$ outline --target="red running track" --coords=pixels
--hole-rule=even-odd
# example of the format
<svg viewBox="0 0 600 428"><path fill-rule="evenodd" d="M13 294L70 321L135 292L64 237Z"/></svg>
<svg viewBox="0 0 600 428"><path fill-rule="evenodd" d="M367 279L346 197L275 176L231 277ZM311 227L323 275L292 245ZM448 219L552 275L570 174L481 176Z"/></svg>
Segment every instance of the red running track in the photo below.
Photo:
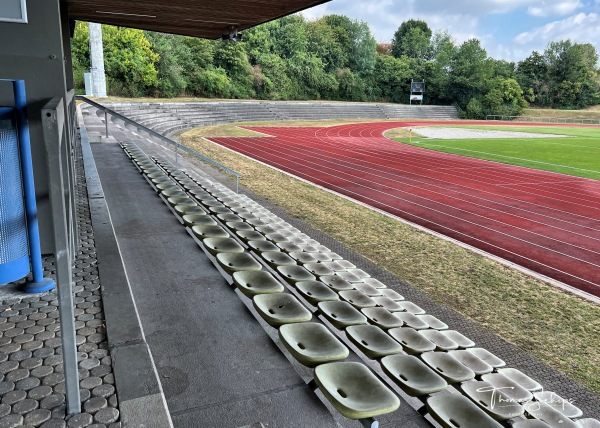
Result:
<svg viewBox="0 0 600 428"><path fill-rule="evenodd" d="M432 122L387 122L344 125L320 128L248 127L269 136L246 138L211 138L214 142L299 177L458 240L594 295L600 297L600 181L575 177L448 154L394 142L382 136L385 130L399 127L432 125ZM449 125L454 123L445 121L438 124Z"/></svg>

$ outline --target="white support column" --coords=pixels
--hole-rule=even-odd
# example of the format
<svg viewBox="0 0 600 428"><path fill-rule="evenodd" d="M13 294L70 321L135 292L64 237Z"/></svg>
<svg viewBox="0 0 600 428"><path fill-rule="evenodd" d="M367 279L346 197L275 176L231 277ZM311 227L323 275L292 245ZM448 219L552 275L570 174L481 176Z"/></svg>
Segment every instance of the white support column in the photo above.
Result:
<svg viewBox="0 0 600 428"><path fill-rule="evenodd" d="M102 29L101 24L93 23L89 22L89 29L90 51L93 95L94 97L107 97L106 86L106 79L105 75L102 36Z"/></svg>

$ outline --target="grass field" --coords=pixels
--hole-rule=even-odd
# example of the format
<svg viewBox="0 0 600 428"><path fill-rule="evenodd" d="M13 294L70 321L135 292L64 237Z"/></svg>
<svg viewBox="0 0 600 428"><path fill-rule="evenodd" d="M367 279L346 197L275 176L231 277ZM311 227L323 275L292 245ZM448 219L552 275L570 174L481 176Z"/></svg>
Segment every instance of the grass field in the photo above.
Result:
<svg viewBox="0 0 600 428"><path fill-rule="evenodd" d="M501 130L564 135L564 138L556 137L546 139L540 138L506 139L471 139L455 140L415 138L411 141L413 145L438 151L504 163L600 180L600 128L554 127L508 127L486 126L466 126L470 129ZM394 140L409 144L409 140L405 137L394 135L390 135Z"/></svg>
<svg viewBox="0 0 600 428"><path fill-rule="evenodd" d="M202 134L227 136L238 131L229 124L220 129L194 130L181 135L181 142L241 173L241 184L284 209L291 215L330 235L351 249L424 291L437 301L449 306L568 375L600 395L600 342L597 335L600 330L600 306L561 291L536 279L458 246L308 184L228 150L205 139ZM286 122L278 122L271 125L286 126ZM397 131L400 138L404 131Z"/></svg>

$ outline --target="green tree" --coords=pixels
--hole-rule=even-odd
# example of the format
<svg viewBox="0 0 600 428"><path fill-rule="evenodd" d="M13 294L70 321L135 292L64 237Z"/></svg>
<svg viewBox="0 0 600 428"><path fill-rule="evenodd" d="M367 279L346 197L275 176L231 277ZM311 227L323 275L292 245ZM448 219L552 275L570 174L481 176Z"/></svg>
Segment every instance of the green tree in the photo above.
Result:
<svg viewBox="0 0 600 428"><path fill-rule="evenodd" d="M151 44L152 50L159 55L159 59L156 65L158 75L156 87L154 95L158 97L177 97L185 94L190 84L189 73L186 73L186 67L188 59L192 57L191 51L187 45L183 41L184 37L175 35L147 31L145 34Z"/></svg>
<svg viewBox="0 0 600 428"><path fill-rule="evenodd" d="M134 97L146 95L157 85L158 72L155 66L160 56L151 49L151 45L142 30L103 25L103 35L105 68L109 90L114 95L132 96Z"/></svg>
<svg viewBox="0 0 600 428"><path fill-rule="evenodd" d="M392 56L380 55L377 58L375 68L371 78L373 89L373 95L385 101L407 103L410 89L411 71L408 57L396 58Z"/></svg>
<svg viewBox="0 0 600 428"><path fill-rule="evenodd" d="M331 27L347 59L345 66L362 76L368 76L373 72L377 55L376 49L377 43L371 32L367 23L365 22L354 20L342 15L328 15L323 18L326 24Z"/></svg>
<svg viewBox="0 0 600 428"><path fill-rule="evenodd" d="M427 23L421 20L411 19L402 23L395 33L392 42L391 52L394 57L399 58L404 55L410 58L416 58L425 59L429 57L432 32Z"/></svg>

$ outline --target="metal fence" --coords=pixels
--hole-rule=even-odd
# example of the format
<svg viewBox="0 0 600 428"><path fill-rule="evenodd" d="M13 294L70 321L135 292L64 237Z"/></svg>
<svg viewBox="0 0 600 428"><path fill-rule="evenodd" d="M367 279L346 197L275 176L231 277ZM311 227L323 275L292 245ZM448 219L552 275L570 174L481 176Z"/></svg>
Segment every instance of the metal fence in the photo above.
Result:
<svg viewBox="0 0 600 428"><path fill-rule="evenodd" d="M72 283L72 265L74 261L78 242L78 238L75 193L75 150L77 142L75 120L74 92L70 90L65 98L53 98L42 109L42 121L48 168L49 189L55 241L55 261L59 306L62 346L65 378L67 414L81 413L79 385Z"/></svg>
<svg viewBox="0 0 600 428"><path fill-rule="evenodd" d="M104 112L105 120L105 134L107 138L109 135L109 129L108 114L137 128L139 131L143 131L151 136L167 143L175 148L175 158L176 166L178 166L179 158L179 151L183 152L193 156L221 170L235 178L236 193L239 193L239 182L240 174L232 169L185 146L159 133L124 116L106 107L83 96L76 96L76 99L85 102L94 107Z"/></svg>
<svg viewBox="0 0 600 428"><path fill-rule="evenodd" d="M492 121L513 121L520 122L543 123L568 124L584 124L595 125L600 124L600 119L596 118L572 118L550 117L526 116L515 116L493 115L487 115L485 120Z"/></svg>

